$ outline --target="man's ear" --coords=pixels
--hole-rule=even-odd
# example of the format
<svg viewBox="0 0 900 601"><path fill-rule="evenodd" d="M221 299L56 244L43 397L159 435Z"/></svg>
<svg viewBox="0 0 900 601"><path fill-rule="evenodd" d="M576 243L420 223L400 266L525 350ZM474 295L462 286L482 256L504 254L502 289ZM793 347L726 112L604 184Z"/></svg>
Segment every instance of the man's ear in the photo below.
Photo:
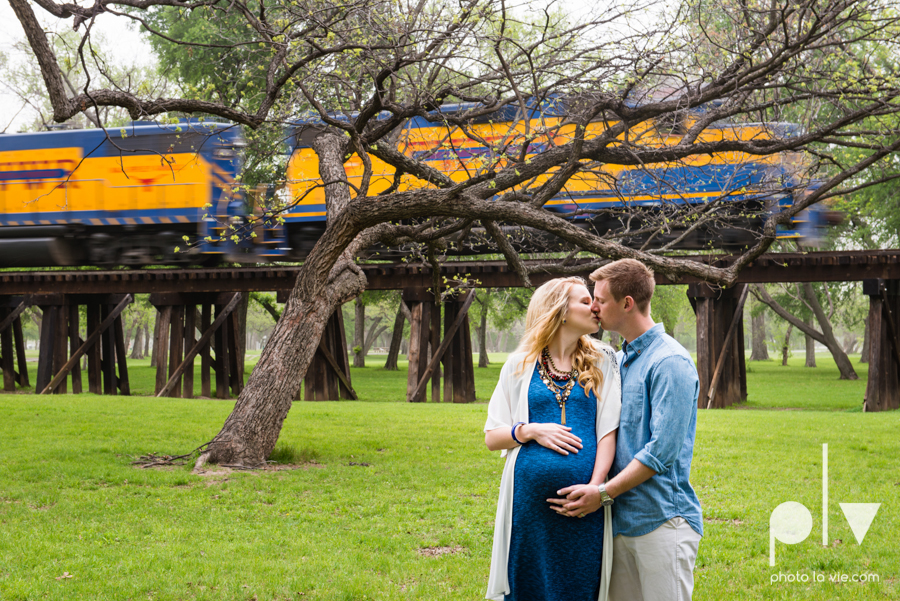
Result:
<svg viewBox="0 0 900 601"><path fill-rule="evenodd" d="M635 306L635 302L632 296L626 296L624 300L625 300L624 310L626 311L630 311Z"/></svg>

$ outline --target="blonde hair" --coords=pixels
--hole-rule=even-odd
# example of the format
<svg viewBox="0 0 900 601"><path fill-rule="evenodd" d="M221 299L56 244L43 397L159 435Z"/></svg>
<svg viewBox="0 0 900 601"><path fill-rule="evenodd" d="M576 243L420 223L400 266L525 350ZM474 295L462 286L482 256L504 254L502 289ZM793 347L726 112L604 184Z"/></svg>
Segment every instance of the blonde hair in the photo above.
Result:
<svg viewBox="0 0 900 601"><path fill-rule="evenodd" d="M526 353L518 372L523 372L526 366L535 362L562 325L567 314L570 288L574 285L587 286L581 277L568 277L550 280L535 290L528 307L526 317L526 331L516 351ZM604 376L597 364L601 356L601 351L593 338L589 335L583 335L578 340L574 351L573 364L579 371L578 383L582 385L587 396L593 390L598 397Z"/></svg>

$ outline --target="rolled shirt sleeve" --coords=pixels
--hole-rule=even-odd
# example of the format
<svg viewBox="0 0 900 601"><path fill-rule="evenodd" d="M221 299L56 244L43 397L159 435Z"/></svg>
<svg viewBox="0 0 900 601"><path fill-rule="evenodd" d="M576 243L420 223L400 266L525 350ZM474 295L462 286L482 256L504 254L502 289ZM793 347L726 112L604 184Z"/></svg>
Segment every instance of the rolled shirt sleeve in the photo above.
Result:
<svg viewBox="0 0 900 601"><path fill-rule="evenodd" d="M634 458L644 465L660 474L666 473L674 464L682 449L693 419L693 410L697 397L697 378L695 370L689 359L676 355L664 358L657 364L650 378L650 389L648 393L651 407L650 432L650 439L644 447L635 454Z"/></svg>

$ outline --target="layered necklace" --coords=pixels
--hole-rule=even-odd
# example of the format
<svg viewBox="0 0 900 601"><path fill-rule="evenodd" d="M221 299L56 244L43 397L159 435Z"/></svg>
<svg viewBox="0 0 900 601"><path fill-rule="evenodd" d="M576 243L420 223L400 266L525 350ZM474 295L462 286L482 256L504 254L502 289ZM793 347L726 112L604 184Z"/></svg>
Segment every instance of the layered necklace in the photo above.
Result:
<svg viewBox="0 0 900 601"><path fill-rule="evenodd" d="M570 372L566 373L561 372L554 364L548 348L546 346L541 353L541 359L538 366L541 379L548 388L555 396L557 402L561 410L561 424L566 425L565 405L578 378L579 374L578 370L574 366Z"/></svg>

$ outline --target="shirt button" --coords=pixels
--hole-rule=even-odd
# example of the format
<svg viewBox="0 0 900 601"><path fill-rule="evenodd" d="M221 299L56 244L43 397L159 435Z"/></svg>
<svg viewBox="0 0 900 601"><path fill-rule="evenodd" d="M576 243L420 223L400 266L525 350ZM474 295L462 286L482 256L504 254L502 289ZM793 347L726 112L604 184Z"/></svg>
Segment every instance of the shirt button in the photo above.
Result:
<svg viewBox="0 0 900 601"><path fill-rule="evenodd" d="M638 356L641 352L641 350L637 350L637 351Z"/></svg>

